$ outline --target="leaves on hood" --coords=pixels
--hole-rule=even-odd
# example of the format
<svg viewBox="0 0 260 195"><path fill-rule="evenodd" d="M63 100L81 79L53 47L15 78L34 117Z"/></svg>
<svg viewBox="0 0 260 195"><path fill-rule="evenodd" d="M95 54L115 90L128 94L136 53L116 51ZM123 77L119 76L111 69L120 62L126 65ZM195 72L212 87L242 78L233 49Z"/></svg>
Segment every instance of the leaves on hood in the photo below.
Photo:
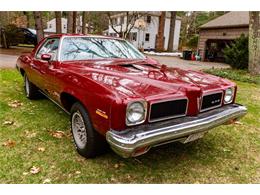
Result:
<svg viewBox="0 0 260 195"><path fill-rule="evenodd" d="M32 168L31 166L30 173L33 174L37 174L41 171L39 167L33 166Z"/></svg>
<svg viewBox="0 0 260 195"><path fill-rule="evenodd" d="M16 144L16 142L12 140L9 140L5 141L2 145L2 146L9 147L14 147Z"/></svg>
<svg viewBox="0 0 260 195"><path fill-rule="evenodd" d="M23 105L23 103L17 100L15 100L7 104L9 105L9 106L13 108L17 108Z"/></svg>
<svg viewBox="0 0 260 195"><path fill-rule="evenodd" d="M60 139L64 137L65 137L65 133L62 131L52 131L50 132L51 136L52 136L56 138Z"/></svg>
<svg viewBox="0 0 260 195"><path fill-rule="evenodd" d="M15 123L12 121L7 121L9 120L5 121L4 120L3 125L11 125Z"/></svg>

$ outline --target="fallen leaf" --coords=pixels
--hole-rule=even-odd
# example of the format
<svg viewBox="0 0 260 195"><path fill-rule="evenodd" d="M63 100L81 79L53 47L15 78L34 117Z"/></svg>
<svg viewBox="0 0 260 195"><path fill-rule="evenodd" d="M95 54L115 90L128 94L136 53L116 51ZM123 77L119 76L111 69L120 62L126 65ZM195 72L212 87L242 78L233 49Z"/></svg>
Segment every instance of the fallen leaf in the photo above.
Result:
<svg viewBox="0 0 260 195"><path fill-rule="evenodd" d="M17 100L15 100L7 104L11 107L14 108L15 108L19 107L23 105L23 103Z"/></svg>
<svg viewBox="0 0 260 195"><path fill-rule="evenodd" d="M25 136L28 138L32 138L36 137L37 133L28 131L25 131Z"/></svg>
<svg viewBox="0 0 260 195"><path fill-rule="evenodd" d="M51 179L45 179L43 182L43 184L46 184L51 182Z"/></svg>
<svg viewBox="0 0 260 195"><path fill-rule="evenodd" d="M5 141L2 145L2 146L9 147L14 147L16 144L16 142L11 140L9 140Z"/></svg>
<svg viewBox="0 0 260 195"><path fill-rule="evenodd" d="M45 148L43 147L38 147L37 150L41 152L44 152L45 150Z"/></svg>
<svg viewBox="0 0 260 195"><path fill-rule="evenodd" d="M80 171L76 171L75 174L81 174L81 172Z"/></svg>
<svg viewBox="0 0 260 195"><path fill-rule="evenodd" d="M54 131L50 132L51 135L56 138L60 139L65 136L65 133L62 131Z"/></svg>
<svg viewBox="0 0 260 195"><path fill-rule="evenodd" d="M25 176L29 174L28 172L23 172L24 177Z"/></svg>
<svg viewBox="0 0 260 195"><path fill-rule="evenodd" d="M119 168L119 164L116 163L114 166L114 168L118 169Z"/></svg>
<svg viewBox="0 0 260 195"><path fill-rule="evenodd" d="M35 174L39 173L40 172L40 168L39 167L33 166L32 168L31 166L30 173Z"/></svg>
<svg viewBox="0 0 260 195"><path fill-rule="evenodd" d="M12 121L4 121L3 125L11 125L15 123Z"/></svg>
<svg viewBox="0 0 260 195"><path fill-rule="evenodd" d="M243 125L243 123L239 121L235 121L234 124Z"/></svg>

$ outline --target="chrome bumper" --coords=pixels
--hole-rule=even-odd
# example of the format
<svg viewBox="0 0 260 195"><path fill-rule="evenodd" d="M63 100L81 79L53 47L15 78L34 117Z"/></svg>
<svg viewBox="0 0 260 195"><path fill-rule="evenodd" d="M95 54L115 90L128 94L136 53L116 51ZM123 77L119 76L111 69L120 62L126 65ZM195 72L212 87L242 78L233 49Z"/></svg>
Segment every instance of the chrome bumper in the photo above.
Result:
<svg viewBox="0 0 260 195"><path fill-rule="evenodd" d="M140 155L148 151L150 147L170 142L180 141L187 138L191 134L208 131L210 129L237 119L243 116L247 113L247 108L244 106L236 104L228 105L206 112L201 113L197 116L193 117L184 117L170 120L163 122L152 123L152 124L141 125L121 131L109 130L106 135L107 142L109 143L111 147L116 153L125 158L136 156Z"/></svg>

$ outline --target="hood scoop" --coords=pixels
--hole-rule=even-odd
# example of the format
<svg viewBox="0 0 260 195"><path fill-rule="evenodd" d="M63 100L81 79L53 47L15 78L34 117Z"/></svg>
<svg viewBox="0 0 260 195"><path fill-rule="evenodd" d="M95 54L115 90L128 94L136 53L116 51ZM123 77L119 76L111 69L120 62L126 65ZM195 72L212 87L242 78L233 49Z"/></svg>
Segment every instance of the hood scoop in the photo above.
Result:
<svg viewBox="0 0 260 195"><path fill-rule="evenodd" d="M130 69L133 71L133 70L136 71L147 71L146 68L146 67L156 69L158 70L159 69L158 67L151 64L140 64L142 65L134 64L121 64L120 66Z"/></svg>

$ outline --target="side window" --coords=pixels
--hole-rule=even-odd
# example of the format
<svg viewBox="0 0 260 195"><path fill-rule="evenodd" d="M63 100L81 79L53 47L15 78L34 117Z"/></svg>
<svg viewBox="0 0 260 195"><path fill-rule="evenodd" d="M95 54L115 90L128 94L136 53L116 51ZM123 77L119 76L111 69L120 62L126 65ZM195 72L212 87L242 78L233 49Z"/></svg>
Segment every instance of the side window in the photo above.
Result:
<svg viewBox="0 0 260 195"><path fill-rule="evenodd" d="M45 42L38 51L35 57L37 58L35 59L40 59L42 54L50 54L52 56L52 60L56 60L57 58L58 49L59 45L59 39L57 38L50 38L52 39L47 39Z"/></svg>

